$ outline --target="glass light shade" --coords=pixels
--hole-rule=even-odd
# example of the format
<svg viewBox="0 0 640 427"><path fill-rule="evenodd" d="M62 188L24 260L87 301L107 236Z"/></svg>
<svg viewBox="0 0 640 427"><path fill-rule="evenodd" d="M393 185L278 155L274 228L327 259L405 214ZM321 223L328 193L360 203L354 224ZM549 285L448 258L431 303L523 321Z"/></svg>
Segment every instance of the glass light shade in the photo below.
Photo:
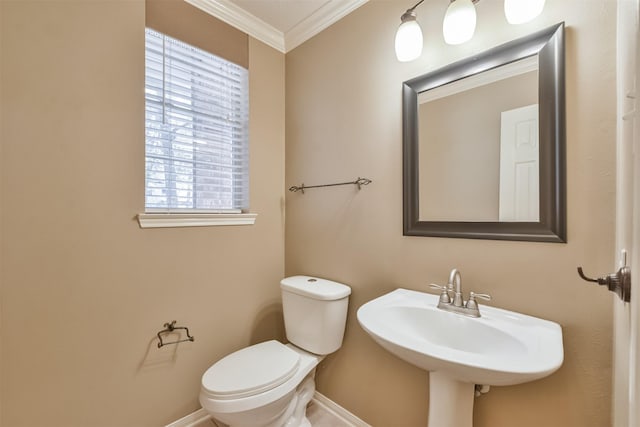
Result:
<svg viewBox="0 0 640 427"><path fill-rule="evenodd" d="M398 61L403 62L408 62L417 58L421 55L423 46L423 37L420 25L418 23L415 19L403 21L397 31L395 39L395 50Z"/></svg>
<svg viewBox="0 0 640 427"><path fill-rule="evenodd" d="M446 44L455 45L463 43L471 39L474 33L476 25L476 11L472 0L456 0L451 2L446 12L443 24L443 33Z"/></svg>
<svg viewBox="0 0 640 427"><path fill-rule="evenodd" d="M511 24L522 24L530 21L540 15L544 7L545 0L505 0L504 6L504 10L507 21Z"/></svg>

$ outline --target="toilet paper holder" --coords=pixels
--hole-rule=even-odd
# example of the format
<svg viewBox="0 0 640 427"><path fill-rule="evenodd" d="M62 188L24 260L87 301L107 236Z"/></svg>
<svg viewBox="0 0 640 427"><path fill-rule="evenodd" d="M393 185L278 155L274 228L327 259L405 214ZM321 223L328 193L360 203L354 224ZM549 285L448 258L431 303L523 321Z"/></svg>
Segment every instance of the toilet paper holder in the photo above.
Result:
<svg viewBox="0 0 640 427"><path fill-rule="evenodd" d="M157 333L157 337L160 342L156 345L160 348L166 345L175 344L182 342L189 341L193 342L195 339L189 332L189 328L182 326L176 326L176 320L174 320L169 323L164 324L165 329L162 330ZM181 329L186 331L187 338L175 341L167 342L163 342L162 334L171 333L178 329Z"/></svg>

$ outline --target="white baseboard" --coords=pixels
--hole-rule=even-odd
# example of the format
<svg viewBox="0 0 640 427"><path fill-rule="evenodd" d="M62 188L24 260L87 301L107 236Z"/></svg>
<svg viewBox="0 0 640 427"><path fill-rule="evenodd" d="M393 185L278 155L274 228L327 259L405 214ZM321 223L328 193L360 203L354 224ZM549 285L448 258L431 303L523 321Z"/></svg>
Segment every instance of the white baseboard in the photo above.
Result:
<svg viewBox="0 0 640 427"><path fill-rule="evenodd" d="M204 409L200 408L200 409L182 418L167 425L166 427L199 427L207 422L211 425L210 421L211 417Z"/></svg>
<svg viewBox="0 0 640 427"><path fill-rule="evenodd" d="M354 427L371 427L371 426L347 410L320 393L316 391L312 399L312 403L322 410L330 413L341 420L346 425ZM182 418L167 425L166 427L201 427L210 425L210 415L202 408Z"/></svg>
<svg viewBox="0 0 640 427"><path fill-rule="evenodd" d="M317 391L315 391L312 401L315 405L332 414L343 421L345 425L348 425L354 427L371 427L371 426L347 410Z"/></svg>

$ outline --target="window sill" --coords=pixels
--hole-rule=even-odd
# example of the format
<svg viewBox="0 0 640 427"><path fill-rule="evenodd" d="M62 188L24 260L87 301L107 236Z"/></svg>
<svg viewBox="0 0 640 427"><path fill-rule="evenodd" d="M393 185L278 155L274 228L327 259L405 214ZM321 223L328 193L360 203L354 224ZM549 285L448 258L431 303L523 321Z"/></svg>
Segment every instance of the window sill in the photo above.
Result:
<svg viewBox="0 0 640 427"><path fill-rule="evenodd" d="M230 214L208 213L182 213L178 214L174 213L140 213L137 217L140 228L161 228L184 227L221 226L254 225L257 215L254 213L237 213Z"/></svg>

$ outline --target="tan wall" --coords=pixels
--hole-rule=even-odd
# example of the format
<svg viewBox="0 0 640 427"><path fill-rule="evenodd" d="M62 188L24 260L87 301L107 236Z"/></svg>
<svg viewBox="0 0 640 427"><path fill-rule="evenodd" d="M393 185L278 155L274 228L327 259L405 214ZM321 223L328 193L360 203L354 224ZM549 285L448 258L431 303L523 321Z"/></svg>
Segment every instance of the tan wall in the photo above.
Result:
<svg viewBox="0 0 640 427"><path fill-rule="evenodd" d="M478 24L474 40L460 46L445 46L440 30L447 2L424 2L417 11L425 36L425 49L420 60L407 64L397 63L393 50L394 34L406 5L395 1L373 0L286 56L286 185L337 182L362 176L374 181L359 192L352 186L310 190L304 194L287 192L286 253L286 274L313 274L350 284L353 290L344 346L319 368L318 390L377 427L427 425L428 374L388 354L362 331L356 320L356 309L367 301L397 287L425 290L430 282L445 283L450 268L461 268L464 289L493 294L493 305L556 321L564 327L565 363L559 371L545 379L518 386L492 388L491 392L476 400L474 427L602 427L610 424L611 343L611 294L577 279L576 265L589 266L589 271L604 272L613 269L615 163L615 2L596 0L547 0L543 15L529 25L511 26L505 22L501 1L484 1L477 4ZM568 244L562 244L414 237L402 237L401 83L412 77L561 21L567 24L567 128Z"/></svg>
<svg viewBox="0 0 640 427"><path fill-rule="evenodd" d="M283 336L278 282L284 266L284 55L250 38L249 45L251 108L251 208L259 214L255 226L141 230L133 217L144 209L144 1L26 1L1 1L2 151L1 161L2 253L1 377L3 426L160 426L196 410L201 375L211 363L231 351L265 339ZM155 335L164 323L175 319L190 328L196 341L157 349Z"/></svg>

